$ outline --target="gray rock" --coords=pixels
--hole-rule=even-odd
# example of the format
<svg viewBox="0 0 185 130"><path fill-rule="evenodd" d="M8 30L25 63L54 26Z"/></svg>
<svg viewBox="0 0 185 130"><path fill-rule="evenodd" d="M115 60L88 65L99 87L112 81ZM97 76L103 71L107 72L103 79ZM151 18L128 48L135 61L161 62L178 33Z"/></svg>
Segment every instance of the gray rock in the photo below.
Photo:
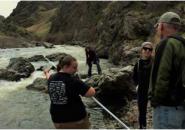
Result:
<svg viewBox="0 0 185 130"><path fill-rule="evenodd" d="M38 78L34 80L33 83L25 87L28 88L26 89L33 90L42 91L47 90L47 79L42 78Z"/></svg>
<svg viewBox="0 0 185 130"><path fill-rule="evenodd" d="M13 81L17 81L21 79L22 78L26 78L30 76L32 72L36 71L35 70L34 66L29 62L25 59L21 57L19 58L14 58L10 59L10 62L8 66L7 65L7 69L1 69L0 72L0 79L8 80Z"/></svg>
<svg viewBox="0 0 185 130"><path fill-rule="evenodd" d="M13 81L18 81L22 78L25 78L27 76L23 75L25 74L19 73L16 71L4 69L0 69L0 79L4 80Z"/></svg>
<svg viewBox="0 0 185 130"><path fill-rule="evenodd" d="M29 60L27 61L31 62L44 61L46 61L43 55L36 55L27 59Z"/></svg>
<svg viewBox="0 0 185 130"><path fill-rule="evenodd" d="M131 100L133 98L135 91L134 87L132 83L132 76L133 66L127 66L127 67L120 69L115 69L117 68L111 69L100 76L99 75L93 76L87 81L86 81L88 85L90 85L96 88L97 92L96 96L101 100L103 100L103 102L110 103L126 103L128 99L129 100Z"/></svg>
<svg viewBox="0 0 185 130"><path fill-rule="evenodd" d="M8 66L7 67L8 70L12 70L22 74L23 75L25 75L25 77L29 77L31 74L31 73L35 71L35 69L33 65L27 60L21 57L19 58L14 58L10 59L10 62Z"/></svg>
<svg viewBox="0 0 185 130"><path fill-rule="evenodd" d="M47 58L51 61L57 61L62 57L64 57L69 54L63 53L54 53L56 54L47 55L46 58Z"/></svg>

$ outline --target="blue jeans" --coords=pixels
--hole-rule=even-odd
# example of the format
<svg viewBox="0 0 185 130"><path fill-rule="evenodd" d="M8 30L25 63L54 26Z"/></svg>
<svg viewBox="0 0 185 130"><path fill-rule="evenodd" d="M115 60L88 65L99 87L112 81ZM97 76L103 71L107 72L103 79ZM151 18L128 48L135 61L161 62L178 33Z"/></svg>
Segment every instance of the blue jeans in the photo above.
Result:
<svg viewBox="0 0 185 130"><path fill-rule="evenodd" d="M88 62L88 68L89 66L88 71L88 77L91 77L92 75L92 67L93 63L92 62ZM103 73L101 72L101 68L99 62L96 62L96 63L98 74L99 74Z"/></svg>
<svg viewBox="0 0 185 130"><path fill-rule="evenodd" d="M153 128L156 129L184 129L185 127L185 109L181 106L173 107L163 106L159 106L155 108L154 107L153 118Z"/></svg>

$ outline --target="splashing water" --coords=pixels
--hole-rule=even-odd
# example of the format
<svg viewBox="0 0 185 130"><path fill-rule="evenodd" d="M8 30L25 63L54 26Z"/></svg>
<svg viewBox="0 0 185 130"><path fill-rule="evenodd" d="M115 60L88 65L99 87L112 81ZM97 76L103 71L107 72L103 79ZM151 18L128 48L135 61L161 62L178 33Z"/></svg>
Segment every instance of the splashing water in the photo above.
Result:
<svg viewBox="0 0 185 130"><path fill-rule="evenodd" d="M0 80L0 126L1 129L13 129L11 128L18 129L41 129L48 128L46 129L54 128L53 124L50 117L49 111L49 107L50 103L48 95L40 92L27 90L25 87L33 82L36 78L40 77L44 77L43 72L35 71L30 77L26 79L22 79L21 81L17 82L12 82L8 81ZM45 47L25 48L4 49L0 49L0 69L5 68L8 64L10 59L16 57L23 57L27 58L36 55L44 55L44 56L55 53L59 52L63 52L71 55L77 58L79 65L79 72L83 74L87 72L87 67L85 63L85 55L84 48L77 46L72 46L58 45L54 48L50 49L43 48ZM90 107L87 105L87 110L92 114L90 119L92 123L92 128L107 128L103 121L103 117L102 110L95 105L94 107ZM101 60L101 68L107 68L111 65L105 60ZM49 64L43 61L41 62L33 62L32 64L37 68L42 65ZM91 99L83 98L83 99L86 104L92 104L94 103ZM95 66L92 70L96 70Z"/></svg>

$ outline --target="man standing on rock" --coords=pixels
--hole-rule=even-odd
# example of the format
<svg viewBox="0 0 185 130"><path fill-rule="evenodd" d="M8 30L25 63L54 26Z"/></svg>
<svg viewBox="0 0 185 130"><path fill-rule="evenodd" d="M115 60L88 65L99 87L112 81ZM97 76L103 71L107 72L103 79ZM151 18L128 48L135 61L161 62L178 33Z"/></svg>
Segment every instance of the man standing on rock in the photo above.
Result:
<svg viewBox="0 0 185 130"><path fill-rule="evenodd" d="M96 64L98 73L99 74L103 73L101 72L101 68L99 64L99 59L95 51L92 47L87 47L85 48L86 58L86 64L87 64L89 68L88 69L88 77L91 77L92 73L92 64Z"/></svg>
<svg viewBox="0 0 185 130"><path fill-rule="evenodd" d="M185 62L185 40L177 34L181 26L181 19L177 13L171 12L166 12L159 18L158 22L155 27L156 27L156 32L158 36L160 36L161 41L156 48L155 58L154 63L152 69L150 83L150 91L149 91L151 98L151 104L154 108L153 119L153 129L185 129L185 110L183 104L185 97L185 87L183 87L183 78L185 77L184 72Z"/></svg>

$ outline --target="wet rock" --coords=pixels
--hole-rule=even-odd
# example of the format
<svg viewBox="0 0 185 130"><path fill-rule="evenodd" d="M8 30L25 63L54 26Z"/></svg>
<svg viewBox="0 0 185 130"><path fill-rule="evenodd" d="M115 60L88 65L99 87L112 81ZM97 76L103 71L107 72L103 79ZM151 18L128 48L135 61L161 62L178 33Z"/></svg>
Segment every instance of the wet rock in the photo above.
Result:
<svg viewBox="0 0 185 130"><path fill-rule="evenodd" d="M4 69L0 69L0 79L4 80L13 81L19 81L21 78L25 78L27 76L21 73L16 72L18 71Z"/></svg>
<svg viewBox="0 0 185 130"><path fill-rule="evenodd" d="M31 74L31 73L35 71L35 69L33 65L27 60L21 57L19 58L14 58L10 59L10 62L8 66L7 67L8 70L10 70L17 71L15 72L22 74L20 75L25 75L25 78L29 77Z"/></svg>
<svg viewBox="0 0 185 130"><path fill-rule="evenodd" d="M34 72L35 69L33 65L25 59L21 57L19 58L14 58L10 59L10 62L8 66L7 65L7 69L1 69L0 72L0 79L12 81L17 81L21 79L22 78L26 78L30 76L32 72Z"/></svg>
<svg viewBox="0 0 185 130"><path fill-rule="evenodd" d="M35 70L39 71L43 71L44 70L44 66L41 66Z"/></svg>
<svg viewBox="0 0 185 130"><path fill-rule="evenodd" d="M51 61L58 61L60 58L65 56L69 54L63 53L53 53L55 54L47 55L46 58L47 58ZM47 61L43 55L37 55L33 56L27 59L29 62L33 62L42 61Z"/></svg>
<svg viewBox="0 0 185 130"><path fill-rule="evenodd" d="M31 62L44 61L46 61L43 55L36 55L27 59L29 60L27 61Z"/></svg>
<svg viewBox="0 0 185 130"><path fill-rule="evenodd" d="M54 53L56 54L47 55L46 58L47 58L51 61L60 61L58 60L62 57L64 57L68 55L65 53Z"/></svg>
<svg viewBox="0 0 185 130"><path fill-rule="evenodd" d="M31 90L43 91L47 91L47 79L43 78L38 78L34 80L33 83L25 87L28 89Z"/></svg>

